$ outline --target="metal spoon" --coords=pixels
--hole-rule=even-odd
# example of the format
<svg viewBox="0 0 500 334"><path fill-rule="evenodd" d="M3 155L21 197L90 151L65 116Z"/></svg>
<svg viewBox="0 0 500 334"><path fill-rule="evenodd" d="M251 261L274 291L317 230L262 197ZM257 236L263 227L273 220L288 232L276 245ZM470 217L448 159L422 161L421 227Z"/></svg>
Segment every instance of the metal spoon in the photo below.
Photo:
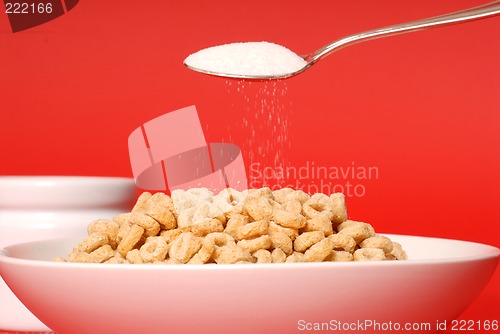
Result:
<svg viewBox="0 0 500 334"><path fill-rule="evenodd" d="M267 76L263 75L231 74L215 72L205 69L193 67L184 63L189 69L211 75L233 78L252 79L279 79L291 77L303 72L309 68L319 60L341 49L361 42L410 32L424 30L430 28L438 27L467 22L495 16L500 14L500 2L499 0L480 6L447 14L438 16L371 30L351 35L332 42L313 52L305 55L300 56L306 61L306 65L302 68L294 72L277 75L271 75Z"/></svg>

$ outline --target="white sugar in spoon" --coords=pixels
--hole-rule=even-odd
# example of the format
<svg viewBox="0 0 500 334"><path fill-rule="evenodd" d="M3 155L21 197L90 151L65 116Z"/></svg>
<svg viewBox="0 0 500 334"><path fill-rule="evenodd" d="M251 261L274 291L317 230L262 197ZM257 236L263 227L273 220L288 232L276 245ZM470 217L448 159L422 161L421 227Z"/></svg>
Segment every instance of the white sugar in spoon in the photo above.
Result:
<svg viewBox="0 0 500 334"><path fill-rule="evenodd" d="M207 48L190 55L185 59L184 63L189 69L203 73L222 77L252 79L280 79L294 76L305 71L319 60L345 47L366 41L405 33L477 20L495 16L500 14L500 1L495 1L484 5L443 15L363 32L345 37L331 43L309 54L299 56L283 46L266 42L233 43Z"/></svg>

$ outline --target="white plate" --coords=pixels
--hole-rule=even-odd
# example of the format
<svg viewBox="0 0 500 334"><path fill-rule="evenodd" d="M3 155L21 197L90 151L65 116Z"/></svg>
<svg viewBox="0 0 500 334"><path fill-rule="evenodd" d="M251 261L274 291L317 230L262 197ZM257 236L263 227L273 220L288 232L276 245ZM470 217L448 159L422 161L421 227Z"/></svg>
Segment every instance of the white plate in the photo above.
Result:
<svg viewBox="0 0 500 334"><path fill-rule="evenodd" d="M368 322L380 326L430 323L433 327L438 322L457 318L484 288L495 270L500 252L498 248L471 242L410 236L387 235L392 239L401 243L408 253L410 260L404 261L230 265L126 265L63 263L49 262L55 256L65 256L79 240L71 239L36 242L10 246L0 252L0 274L19 298L44 323L58 333L286 333L300 332L318 325L330 330L341 323L350 325ZM347 332L352 333L377 332L372 328L364 326Z"/></svg>

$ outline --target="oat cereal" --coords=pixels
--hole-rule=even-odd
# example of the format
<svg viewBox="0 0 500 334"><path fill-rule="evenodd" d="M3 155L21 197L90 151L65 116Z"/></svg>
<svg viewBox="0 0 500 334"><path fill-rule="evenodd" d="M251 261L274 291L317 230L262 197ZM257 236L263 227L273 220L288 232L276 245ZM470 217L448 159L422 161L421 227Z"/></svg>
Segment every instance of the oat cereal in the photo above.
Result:
<svg viewBox="0 0 500 334"><path fill-rule="evenodd" d="M190 264L194 265L217 264L252 264L312 262L342 262L361 261L406 260L408 256L401 245L385 236L377 234L371 224L348 219L344 195L340 193L328 194L317 193L309 195L300 190L285 188L273 191L269 188L252 189L242 192L227 188L216 194L205 188L195 188L187 190L174 190L172 194L143 192L130 212L118 215L111 220L97 219L89 224L87 237L78 244L66 258L58 257L53 261L68 262L120 264Z"/></svg>

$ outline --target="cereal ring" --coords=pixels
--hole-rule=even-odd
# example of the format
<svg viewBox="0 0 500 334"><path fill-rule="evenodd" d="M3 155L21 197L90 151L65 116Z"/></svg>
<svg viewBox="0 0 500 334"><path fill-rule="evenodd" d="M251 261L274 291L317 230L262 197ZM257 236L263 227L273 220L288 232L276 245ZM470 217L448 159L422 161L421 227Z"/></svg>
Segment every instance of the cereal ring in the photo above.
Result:
<svg viewBox="0 0 500 334"><path fill-rule="evenodd" d="M210 262L213 262L219 257L222 247L227 246L232 246L236 245L235 239L230 235L226 233L215 232L217 233L212 233L208 235L207 235L206 239L213 239L215 246L216 246L214 251L210 260Z"/></svg>
<svg viewBox="0 0 500 334"><path fill-rule="evenodd" d="M77 247L77 251L83 252L90 253L95 250L102 246L106 245L110 242L106 234L102 232L95 232L90 235L83 240Z"/></svg>
<svg viewBox="0 0 500 334"><path fill-rule="evenodd" d="M115 253L111 246L107 244L100 247L93 251L89 254L90 256L91 262L96 263L101 263L106 261L113 257Z"/></svg>
<svg viewBox="0 0 500 334"><path fill-rule="evenodd" d="M282 209L278 209L273 212L272 220L276 223L284 227L296 229L299 229L304 227L306 223L306 218L300 214L290 212Z"/></svg>
<svg viewBox="0 0 500 334"><path fill-rule="evenodd" d="M260 197L248 196L245 201L243 205L243 209L254 221L263 220L269 220L273 213L273 207L269 201L267 197Z"/></svg>
<svg viewBox="0 0 500 334"><path fill-rule="evenodd" d="M170 258L168 259L163 261L164 264L185 264L181 262L174 258Z"/></svg>
<svg viewBox="0 0 500 334"><path fill-rule="evenodd" d="M129 263L120 253L116 252L115 252L113 257L110 259L104 262L104 263L119 264L124 264Z"/></svg>
<svg viewBox="0 0 500 334"><path fill-rule="evenodd" d="M140 253L139 249L133 249L126 254L126 260L133 264L143 264L144 262L144 261Z"/></svg>
<svg viewBox="0 0 500 334"><path fill-rule="evenodd" d="M274 213L274 210L279 209L284 209L283 205L279 203L273 199L268 199L268 200L271 205L273 209L273 211Z"/></svg>
<svg viewBox="0 0 500 334"><path fill-rule="evenodd" d="M194 255L187 263L188 264L194 264L199 265L206 264L199 258L198 253Z"/></svg>
<svg viewBox="0 0 500 334"><path fill-rule="evenodd" d="M206 238L211 239L213 240L214 244L218 247L229 246L236 245L235 240L232 236L226 233L218 232L214 233L211 233L206 236Z"/></svg>
<svg viewBox="0 0 500 334"><path fill-rule="evenodd" d="M167 254L170 247L162 236L154 236L152 237L148 237L145 242L140 249L140 255L142 259L146 262L153 263L157 261L161 261L165 260Z"/></svg>
<svg viewBox="0 0 500 334"><path fill-rule="evenodd" d="M351 236L356 242L358 245L364 240L370 237L375 236L375 232L372 226L369 224L362 222L348 220L338 225L337 229L339 230L338 234Z"/></svg>
<svg viewBox="0 0 500 334"><path fill-rule="evenodd" d="M89 263L101 263L106 261L113 257L114 252L110 245L104 245L90 253L82 252L78 251L73 253L72 258L68 261L72 262Z"/></svg>
<svg viewBox="0 0 500 334"><path fill-rule="evenodd" d="M186 232L181 234L178 238L174 240L168 252L170 258L174 258L183 263L186 263L198 252L202 245L202 238L196 236L190 232Z"/></svg>
<svg viewBox="0 0 500 334"><path fill-rule="evenodd" d="M248 190L241 191L241 192L231 188L229 188L229 192L230 190L232 200L232 204L237 206L241 204L242 205L246 199L248 195Z"/></svg>
<svg viewBox="0 0 500 334"><path fill-rule="evenodd" d="M241 240L236 244L240 247L246 250L251 253L253 253L260 249L266 249L270 248L272 244L270 235L263 235L261 236L253 239L247 240L248 239L242 240Z"/></svg>
<svg viewBox="0 0 500 334"><path fill-rule="evenodd" d="M256 259L246 250L236 245L232 246L223 246L220 251L219 256L215 260L217 264L233 264L241 261L256 262Z"/></svg>
<svg viewBox="0 0 500 334"><path fill-rule="evenodd" d="M137 225L141 227L145 230L145 236L147 237L152 236L156 236L160 230L160 225L156 220L140 211L136 211L138 212L132 212L130 216L130 223L133 225Z"/></svg>
<svg viewBox="0 0 500 334"><path fill-rule="evenodd" d="M354 257L354 261L377 261L384 260L386 259L385 254L383 250L378 248L361 248L357 250L356 250L353 255Z"/></svg>
<svg viewBox="0 0 500 334"><path fill-rule="evenodd" d="M281 248L276 248L272 251L271 255L272 259L272 263L284 263L286 260L286 255Z"/></svg>
<svg viewBox="0 0 500 334"><path fill-rule="evenodd" d="M291 199L289 200L283 204L285 210L296 214L301 214L302 212L302 205L299 200L293 199Z"/></svg>
<svg viewBox="0 0 500 334"><path fill-rule="evenodd" d="M302 205L306 202L311 198L308 194L301 190L295 190L295 191L287 195L286 201L293 200L298 200Z"/></svg>
<svg viewBox="0 0 500 334"><path fill-rule="evenodd" d="M271 241L271 247L272 249L279 248L287 255L288 255L292 254L293 250L293 243L291 239L284 233L279 231L274 231L269 233Z"/></svg>
<svg viewBox="0 0 500 334"><path fill-rule="evenodd" d="M131 263L127 260L123 258L121 258L113 257L103 263L110 264L127 264Z"/></svg>
<svg viewBox="0 0 500 334"><path fill-rule="evenodd" d="M175 207L173 200L171 197L165 194L166 196L166 197L163 201L163 203L168 210L173 214L175 219L177 219L178 215L176 210Z"/></svg>
<svg viewBox="0 0 500 334"><path fill-rule="evenodd" d="M210 233L216 232L220 232L224 231L224 228L222 223L220 220L212 218L206 218L205 220L201 220L198 222L190 226L190 229L192 233L193 233L197 236L203 237Z"/></svg>
<svg viewBox="0 0 500 334"><path fill-rule="evenodd" d="M276 201L281 204L285 204L287 195L288 195L294 192L295 191L291 188L283 188L276 190L272 191L273 196Z"/></svg>
<svg viewBox="0 0 500 334"><path fill-rule="evenodd" d="M185 210L192 207L195 207L199 204L205 202L210 202L213 197L213 193L205 188L192 188L185 191L181 189L176 189L170 194L174 204L175 210L179 215Z"/></svg>
<svg viewBox="0 0 500 334"><path fill-rule="evenodd" d="M173 201L175 210L177 212L178 216L187 208L192 207L192 202L190 197L189 194L187 194L185 190L181 189L177 189L171 192L171 197Z"/></svg>
<svg viewBox="0 0 500 334"><path fill-rule="evenodd" d="M309 200L304 203L302 207L303 215L309 219L318 217L319 216L323 216L330 220L333 218L333 205L329 197L323 194L315 193Z"/></svg>
<svg viewBox="0 0 500 334"><path fill-rule="evenodd" d="M304 254L299 252L293 252L292 254L288 256L285 262L287 263L291 263L304 262Z"/></svg>
<svg viewBox="0 0 500 334"><path fill-rule="evenodd" d="M263 188L249 189L247 193L247 197L264 197L268 199L274 199L273 193L269 187L261 187Z"/></svg>
<svg viewBox="0 0 500 334"><path fill-rule="evenodd" d="M244 201L239 203L238 203L232 207L234 208L229 212L228 213L226 218L227 220L234 214L241 214L246 216L247 214L242 211L244 211L243 207L244 205Z"/></svg>
<svg viewBox="0 0 500 334"><path fill-rule="evenodd" d="M208 262L211 258L215 250L215 244L214 239L208 238L204 238L202 246L198 252L194 255L188 263L193 264L203 264Z"/></svg>
<svg viewBox="0 0 500 334"><path fill-rule="evenodd" d="M333 242L328 238L323 238L322 240L316 243L309 248L304 254L304 259L303 257L304 262L322 262L328 255L332 253L333 246ZM308 233L314 233L313 231Z"/></svg>
<svg viewBox="0 0 500 334"><path fill-rule="evenodd" d="M257 257L257 263L272 263L272 259L271 252L266 249L260 249L258 250L252 254L256 259Z"/></svg>
<svg viewBox="0 0 500 334"><path fill-rule="evenodd" d="M330 195L330 199L332 203L333 207L333 215L332 219L331 219L334 224L337 225L347 220L347 211L345 201L345 197L343 193L335 193Z"/></svg>
<svg viewBox="0 0 500 334"><path fill-rule="evenodd" d="M231 216L228 221L225 228L224 232L230 235L234 238L237 238L238 234L238 229L242 226L248 223L248 217L240 214L231 214Z"/></svg>
<svg viewBox="0 0 500 334"><path fill-rule="evenodd" d="M121 223L116 237L116 241L117 245L122 241L125 236L129 233L131 224L127 221L122 221L122 223Z"/></svg>
<svg viewBox="0 0 500 334"><path fill-rule="evenodd" d="M140 211L144 211L147 201L151 198L152 194L149 192L143 192L138 198L132 210L132 212Z"/></svg>
<svg viewBox="0 0 500 334"><path fill-rule="evenodd" d="M230 188L225 188L212 198L212 202L223 212L226 217L228 217L230 212L233 210L233 201Z"/></svg>
<svg viewBox="0 0 500 334"><path fill-rule="evenodd" d="M350 253L354 252L354 251L356 247L356 242L351 236L344 234L333 234L328 237L333 243L333 250L338 251L342 250Z"/></svg>
<svg viewBox="0 0 500 334"><path fill-rule="evenodd" d="M176 219L174 215L171 210L174 207L172 199L164 193L158 192L151 196L143 206L144 208L144 213L149 216L156 220L161 226L161 228L169 230L177 227Z"/></svg>
<svg viewBox="0 0 500 334"><path fill-rule="evenodd" d="M304 232L317 231L321 231L323 232L325 237L326 237L333 234L333 228L332 223L327 217L323 216L320 216L306 220L306 224L302 230Z"/></svg>
<svg viewBox="0 0 500 334"><path fill-rule="evenodd" d="M285 234L293 241L298 236L299 232L297 229L289 228L281 226L271 221L269 227L269 234L271 234L274 232L280 232Z"/></svg>
<svg viewBox="0 0 500 334"><path fill-rule="evenodd" d="M194 215L196 211L196 207L192 206L181 211L178 217L178 222L177 220L178 227L187 227L193 224L193 221Z"/></svg>
<svg viewBox="0 0 500 334"><path fill-rule="evenodd" d="M305 232L301 234L295 239L294 244L294 250L299 252L303 252L316 243L320 241L325 238L323 232L319 231L313 231L311 232Z"/></svg>
<svg viewBox="0 0 500 334"><path fill-rule="evenodd" d="M129 224L130 213L121 213L123 214L119 214L113 218L113 222L114 221L118 223L120 227L124 224Z"/></svg>
<svg viewBox="0 0 500 334"><path fill-rule="evenodd" d="M120 226L117 222L103 219L99 219L90 223L87 230L89 235L90 235L96 232L101 232L107 235L109 243L114 250L117 246L116 236L117 237Z"/></svg>
<svg viewBox="0 0 500 334"><path fill-rule="evenodd" d="M72 253L69 259L69 262L86 263L93 263L93 257L89 253L78 251Z"/></svg>
<svg viewBox="0 0 500 334"><path fill-rule="evenodd" d="M353 256L350 252L344 251L337 251L333 250L325 259L325 261L338 262L346 262L353 261Z"/></svg>
<svg viewBox="0 0 500 334"><path fill-rule="evenodd" d="M167 243L167 244L173 242L181 233L185 232L189 232L190 231L186 228L178 228L176 229L161 231L160 236L164 238Z"/></svg>
<svg viewBox="0 0 500 334"><path fill-rule="evenodd" d="M130 226L128 234L121 240L117 247L117 252L119 252L124 258L128 252L134 248L136 244L140 241L145 231L143 228L138 225L134 225Z"/></svg>
<svg viewBox="0 0 500 334"><path fill-rule="evenodd" d="M315 193L309 198L319 202L328 202L330 201L330 197L327 195L323 193Z"/></svg>
<svg viewBox="0 0 500 334"><path fill-rule="evenodd" d="M237 240L248 239L255 238L263 235L268 233L269 227L269 221L265 220L262 220L253 222L240 226L237 230Z"/></svg>
<svg viewBox="0 0 500 334"><path fill-rule="evenodd" d="M392 242L393 248L390 254L387 254L387 258L393 260L407 260L408 258L407 253L405 252L400 244L396 242Z"/></svg>
<svg viewBox="0 0 500 334"><path fill-rule="evenodd" d="M362 248L378 248L383 250L386 255L391 253L393 249L393 245L391 240L385 236L377 235L376 236L370 237L362 241L359 246Z"/></svg>
<svg viewBox="0 0 500 334"><path fill-rule="evenodd" d="M208 202L206 203L201 203L197 205L193 215L193 223L196 223L199 219L203 219L210 218L217 219L222 222L221 223L225 224L226 222L226 217L224 213L213 203Z"/></svg>

